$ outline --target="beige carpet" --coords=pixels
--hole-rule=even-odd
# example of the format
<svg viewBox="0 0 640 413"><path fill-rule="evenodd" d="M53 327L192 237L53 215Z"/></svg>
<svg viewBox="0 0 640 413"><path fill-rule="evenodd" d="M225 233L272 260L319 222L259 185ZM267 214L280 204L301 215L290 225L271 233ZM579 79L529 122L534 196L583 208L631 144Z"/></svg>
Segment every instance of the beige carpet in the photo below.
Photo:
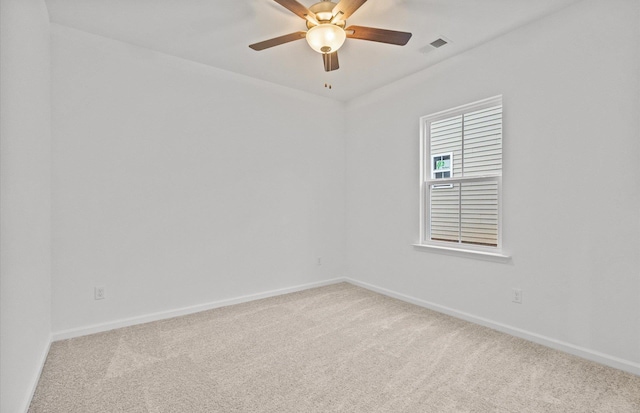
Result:
<svg viewBox="0 0 640 413"><path fill-rule="evenodd" d="M53 343L29 413L111 412L363 412L640 412L640 377L590 362L479 326L343 283L181 317Z"/></svg>

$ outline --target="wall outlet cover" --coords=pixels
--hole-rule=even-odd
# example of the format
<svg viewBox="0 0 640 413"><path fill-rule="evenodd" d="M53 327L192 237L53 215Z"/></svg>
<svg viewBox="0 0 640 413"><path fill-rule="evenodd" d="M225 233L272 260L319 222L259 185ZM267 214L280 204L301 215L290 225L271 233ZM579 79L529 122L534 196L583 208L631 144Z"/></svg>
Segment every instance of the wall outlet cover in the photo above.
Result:
<svg viewBox="0 0 640 413"><path fill-rule="evenodd" d="M104 286L96 286L94 289L94 299L96 300L100 300L105 298L105 290Z"/></svg>

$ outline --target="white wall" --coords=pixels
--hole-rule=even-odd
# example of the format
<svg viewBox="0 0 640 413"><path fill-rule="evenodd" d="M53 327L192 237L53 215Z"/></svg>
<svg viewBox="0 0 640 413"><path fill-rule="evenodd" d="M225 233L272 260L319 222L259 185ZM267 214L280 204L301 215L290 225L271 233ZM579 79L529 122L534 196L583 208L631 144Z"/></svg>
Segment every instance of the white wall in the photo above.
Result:
<svg viewBox="0 0 640 413"><path fill-rule="evenodd" d="M51 267L50 172L51 163L50 122L51 111L50 80L50 39L48 13L43 0L2 0L0 4L0 39L0 267L0 411L9 413L25 410L37 380L50 341L51 323L50 313L51 299L50 271Z"/></svg>
<svg viewBox="0 0 640 413"><path fill-rule="evenodd" d="M343 104L54 24L53 29L53 265L53 331L57 332L324 280L344 275L344 108ZM95 285L105 285L107 299L95 302L93 295Z"/></svg>
<svg viewBox="0 0 640 413"><path fill-rule="evenodd" d="M354 279L489 320L633 363L640 363L640 84L640 2L634 0L584 1L410 77L355 100L347 106L347 274ZM418 241L419 117L499 94L504 98L504 245L512 254L512 260L506 263L415 250L411 245ZM523 305L511 303L511 287L523 288Z"/></svg>

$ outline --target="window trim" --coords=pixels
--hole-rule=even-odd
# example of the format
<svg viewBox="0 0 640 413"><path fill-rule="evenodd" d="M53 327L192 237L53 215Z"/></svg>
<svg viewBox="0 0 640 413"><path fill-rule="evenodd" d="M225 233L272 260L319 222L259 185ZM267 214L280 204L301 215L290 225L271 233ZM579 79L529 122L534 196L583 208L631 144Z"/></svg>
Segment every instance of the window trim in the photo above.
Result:
<svg viewBox="0 0 640 413"><path fill-rule="evenodd" d="M502 173L481 176L463 177L453 177L453 155L451 167L452 178L445 178L435 179L432 175L432 166L433 158L430 153L430 124L440 120L465 114L493 106L502 105L502 95L492 97L421 117L420 122L420 174L419 178L420 192L419 242L412 245L422 248L460 253L464 255L479 255L492 258L509 258L503 248L503 217L502 200L503 196L502 179ZM488 246L432 240L430 238L430 221L427 216L430 210L430 195L429 186L436 184L450 184L479 181L494 180L498 182L498 227L497 246Z"/></svg>

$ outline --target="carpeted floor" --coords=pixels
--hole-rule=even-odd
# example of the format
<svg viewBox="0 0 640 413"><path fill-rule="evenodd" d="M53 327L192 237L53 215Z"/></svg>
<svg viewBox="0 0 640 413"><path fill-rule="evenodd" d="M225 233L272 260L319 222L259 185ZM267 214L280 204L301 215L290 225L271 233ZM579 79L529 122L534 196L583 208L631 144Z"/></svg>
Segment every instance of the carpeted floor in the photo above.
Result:
<svg viewBox="0 0 640 413"><path fill-rule="evenodd" d="M640 412L640 377L590 362L476 325L377 294L349 284L343 283L171 319L53 343L29 413L116 412L294 412L298 413L357 412L367 413L380 412Z"/></svg>

